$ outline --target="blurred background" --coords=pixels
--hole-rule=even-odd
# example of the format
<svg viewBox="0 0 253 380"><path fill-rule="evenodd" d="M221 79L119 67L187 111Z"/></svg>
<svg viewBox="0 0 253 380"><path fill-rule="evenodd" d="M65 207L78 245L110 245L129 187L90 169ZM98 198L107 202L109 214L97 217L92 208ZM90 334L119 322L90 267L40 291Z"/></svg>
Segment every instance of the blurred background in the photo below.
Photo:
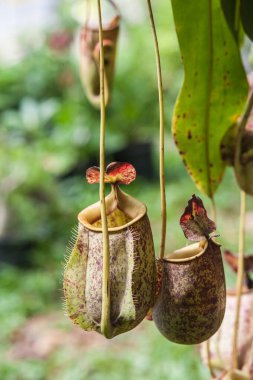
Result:
<svg viewBox="0 0 253 380"><path fill-rule="evenodd" d="M84 174L87 167L98 163L99 145L99 113L87 101L79 77L79 32L84 19L80 0L6 0L0 2L0 251L0 376L1 380L121 380L125 379L148 380L204 380L210 377L198 358L198 348L177 345L169 342L159 334L152 322L145 321L135 330L109 341L96 334L84 332L73 326L64 314L62 306L62 276L66 246L71 236L71 230L77 223L77 212L98 200L98 185L86 185ZM157 249L159 245L160 209L158 167L158 144L159 118L155 60L153 43L145 1L119 0L122 19L112 102L107 111L106 151L108 163L114 160L127 161L136 166L138 178L126 191L147 204ZM168 215L167 251L184 246L186 242L178 222L188 200L193 193L200 195L186 172L172 141L170 131L173 106L183 79L183 73L169 0L153 2L163 66L166 114L166 168ZM236 252L239 202L239 192L232 173L229 169L216 195L218 214L218 231L222 245ZM252 254L253 234L253 202L249 199L247 217L247 252ZM234 278L228 274L228 285L232 286ZM208 210L210 205L206 197L202 196Z"/></svg>

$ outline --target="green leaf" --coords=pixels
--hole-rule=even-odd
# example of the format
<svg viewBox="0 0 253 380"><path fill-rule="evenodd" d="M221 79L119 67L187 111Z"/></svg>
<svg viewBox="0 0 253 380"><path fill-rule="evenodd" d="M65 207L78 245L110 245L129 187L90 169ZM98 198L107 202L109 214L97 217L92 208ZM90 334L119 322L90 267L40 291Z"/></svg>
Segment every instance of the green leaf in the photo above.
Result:
<svg viewBox="0 0 253 380"><path fill-rule="evenodd" d="M172 5L177 33L185 71L185 77L183 86L176 103L173 116L173 135L181 156L189 172L198 188L210 197L214 194L224 174L225 165L221 158L220 147L221 140L227 131L243 112L248 93L248 85L237 45L226 22L219 0L194 0L190 1L178 0L172 0Z"/></svg>
<svg viewBox="0 0 253 380"><path fill-rule="evenodd" d="M251 0L241 0L241 5L240 9L241 17L241 21L245 32L252 41L253 41L253 1Z"/></svg>

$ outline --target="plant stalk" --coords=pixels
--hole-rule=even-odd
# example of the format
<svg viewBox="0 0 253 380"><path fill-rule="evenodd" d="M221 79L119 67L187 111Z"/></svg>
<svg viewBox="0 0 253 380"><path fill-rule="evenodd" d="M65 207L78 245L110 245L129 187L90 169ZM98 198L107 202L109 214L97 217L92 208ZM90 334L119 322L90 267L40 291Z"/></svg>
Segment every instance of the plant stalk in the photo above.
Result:
<svg viewBox="0 0 253 380"><path fill-rule="evenodd" d="M238 369L238 332L240 320L240 312L241 298L242 290L244 279L244 261L245 239L245 224L246 202L246 193L243 191L241 191L241 203L240 216L239 239L239 243L238 266L237 278L236 291L236 298L237 296L236 310L234 327L233 344L233 359L232 363L233 369Z"/></svg>
<svg viewBox="0 0 253 380"><path fill-rule="evenodd" d="M110 263L109 240L107 220L105 198L105 185L104 181L105 167L105 104L104 75L105 77L104 62L103 35L102 25L101 2L99 0L97 1L98 7L99 33L100 59L100 104L101 108L100 121L100 187L99 191L100 195L101 215L102 226L103 242L103 269L102 292L102 303L101 326L101 332L105 337L109 337L110 329L111 326L110 321Z"/></svg>
<svg viewBox="0 0 253 380"><path fill-rule="evenodd" d="M207 360L207 364L211 377L214 378L216 377L212 363L211 358L210 344L210 340L209 338L206 342L206 350ZM212 219L215 223L216 225L217 221L217 214L215 201L213 196L211 199L211 209Z"/></svg>
<svg viewBox="0 0 253 380"><path fill-rule="evenodd" d="M147 0L151 26L153 35L155 49L157 72L158 89L159 99L159 103L160 125L160 134L159 149L160 153L159 160L159 166L160 186L161 208L161 216L162 220L161 227L160 253L161 260L164 256L165 251L166 233L166 221L167 217L166 204L165 179L164 168L164 109L163 88L162 77L161 62L159 50L159 45L156 30L152 9L151 0Z"/></svg>

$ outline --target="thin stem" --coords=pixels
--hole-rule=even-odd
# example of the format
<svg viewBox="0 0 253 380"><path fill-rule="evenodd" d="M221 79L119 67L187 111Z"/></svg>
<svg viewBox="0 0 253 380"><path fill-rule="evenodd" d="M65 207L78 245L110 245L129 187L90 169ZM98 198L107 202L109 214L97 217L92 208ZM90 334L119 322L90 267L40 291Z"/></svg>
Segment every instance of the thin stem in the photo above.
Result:
<svg viewBox="0 0 253 380"><path fill-rule="evenodd" d="M166 200L165 185L164 162L164 110L163 89L162 78L161 63L159 49L159 45L156 30L153 14L151 2L150 0L147 0L151 25L152 29L155 48L156 59L157 73L158 86L159 100L160 126L160 140L159 145L160 149L160 166L159 170L160 174L160 185L161 207L161 216L162 220L161 229L160 252L160 258L164 258L166 235L166 220L167 216L166 211Z"/></svg>
<svg viewBox="0 0 253 380"><path fill-rule="evenodd" d="M101 326L101 332L105 337L109 337L110 329L111 325L110 324L110 262L109 241L107 220L105 198L105 186L104 182L105 166L105 102L104 79L104 60L103 37L102 22L101 7L100 0L97 1L98 7L99 31L100 61L100 95L101 109L100 132L100 193L101 215L102 226L103 240L103 270L102 293L102 303Z"/></svg>
<svg viewBox="0 0 253 380"><path fill-rule="evenodd" d="M238 365L238 333L240 318L240 314L241 296L244 278L244 260L245 238L245 224L246 202L246 193L243 191L241 191L241 205L240 216L239 239L239 243L238 266L237 278L236 291L236 298L237 296L236 310L234 327L233 346L233 361L232 363L233 369L237 369Z"/></svg>
<svg viewBox="0 0 253 380"><path fill-rule="evenodd" d="M206 342L206 346L207 364L208 368L212 378L215 378L216 376L214 372L214 371L211 359L210 341L210 339L209 338ZM216 225L217 219L217 214L215 200L213 196L211 199L211 209L212 219L215 223Z"/></svg>

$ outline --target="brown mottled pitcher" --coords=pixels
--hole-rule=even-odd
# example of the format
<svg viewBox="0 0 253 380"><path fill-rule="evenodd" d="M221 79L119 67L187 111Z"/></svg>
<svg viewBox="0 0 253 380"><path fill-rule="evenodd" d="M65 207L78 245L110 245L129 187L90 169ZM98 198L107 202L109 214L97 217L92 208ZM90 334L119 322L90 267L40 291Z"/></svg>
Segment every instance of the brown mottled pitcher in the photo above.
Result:
<svg viewBox="0 0 253 380"><path fill-rule="evenodd" d="M91 104L97 108L100 108L100 83L99 60L100 55L99 42L99 33L98 28L90 26L87 24L82 28L80 42L80 72L81 80L87 96ZM104 66L105 64L105 105L109 104L115 68L116 50L119 31L120 16L118 14L108 25L103 27Z"/></svg>
<svg viewBox="0 0 253 380"><path fill-rule="evenodd" d="M210 239L198 243L192 244L174 252L170 255L162 259L162 284L160 293L155 303L153 310L153 318L156 325L160 332L168 339L174 342L182 344L196 344L206 340L216 332L222 322L225 310L225 304L226 296L224 272L220 249L220 245Z"/></svg>
<svg viewBox="0 0 253 380"><path fill-rule="evenodd" d="M154 301L155 279L156 274L155 263L155 258L152 234L146 208L144 204L123 192L116 186L106 198L106 205L108 216L108 224L110 251L110 307L111 325L110 338L134 328L143 320ZM85 208L78 216L79 225L77 238L64 272L64 289L67 312L72 321L87 331L94 331L101 332L100 328L102 301L102 277L103 257L100 202Z"/></svg>
<svg viewBox="0 0 253 380"><path fill-rule="evenodd" d="M223 322L219 330L210 340L210 346L211 362L212 366L218 373L231 368L232 362L232 351L234 328L236 304L236 292L231 290L227 292L227 301L225 314ZM238 363L239 369L246 368L248 367L247 372L252 365L253 357L252 347L253 341L253 290L248 290L244 289L241 298L240 317L240 321L238 335ZM207 364L206 348L204 343L200 348L201 357L205 364ZM251 378L253 380L253 374Z"/></svg>

